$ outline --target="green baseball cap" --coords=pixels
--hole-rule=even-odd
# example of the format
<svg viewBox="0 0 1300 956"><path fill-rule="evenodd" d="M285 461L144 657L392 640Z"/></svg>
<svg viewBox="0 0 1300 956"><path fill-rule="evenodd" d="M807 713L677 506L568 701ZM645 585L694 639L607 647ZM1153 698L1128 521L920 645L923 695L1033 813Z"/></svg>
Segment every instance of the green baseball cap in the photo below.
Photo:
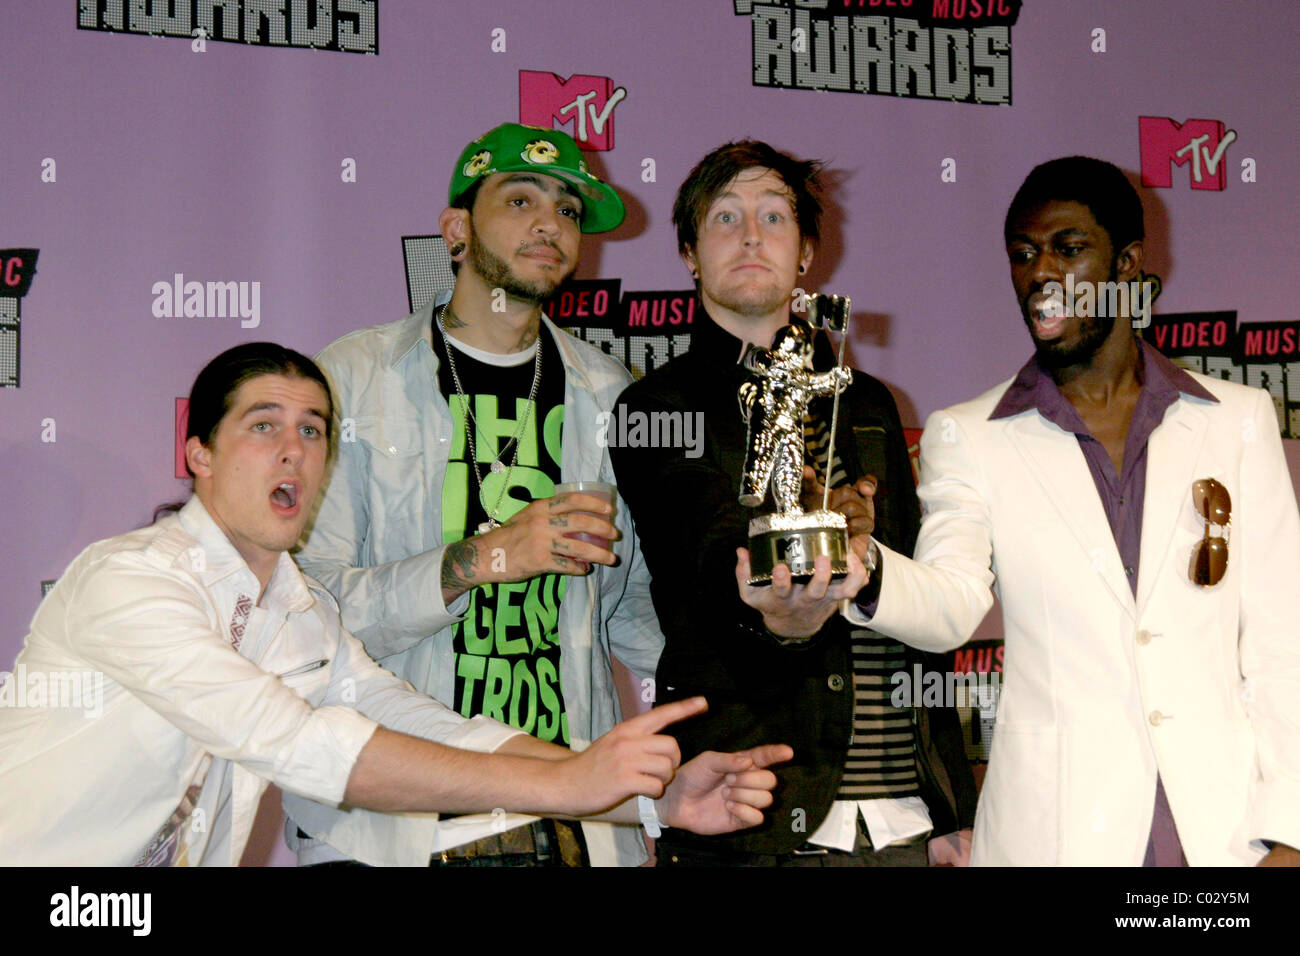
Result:
<svg viewBox="0 0 1300 956"><path fill-rule="evenodd" d="M449 191L449 203L453 203L476 182L490 174L528 171L551 176L570 184L581 196L583 208L580 228L583 233L597 233L612 230L622 223L625 215L624 205L615 190L588 171L580 149L572 138L562 131L513 123L504 123L465 146L453 171Z"/></svg>

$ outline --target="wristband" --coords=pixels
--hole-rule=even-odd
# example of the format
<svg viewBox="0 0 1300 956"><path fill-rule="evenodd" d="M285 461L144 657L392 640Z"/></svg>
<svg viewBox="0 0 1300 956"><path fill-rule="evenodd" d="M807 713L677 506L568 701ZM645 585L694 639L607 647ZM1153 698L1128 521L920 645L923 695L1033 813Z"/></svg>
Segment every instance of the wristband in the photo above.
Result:
<svg viewBox="0 0 1300 956"><path fill-rule="evenodd" d="M879 550L874 538L868 538L868 546L867 559L865 563L865 569L870 574L874 574L879 564Z"/></svg>
<svg viewBox="0 0 1300 956"><path fill-rule="evenodd" d="M860 608L866 609L878 601L881 585L881 566L879 550L874 539L869 539L867 558L864 564L869 576L866 584L856 597L855 602Z"/></svg>
<svg viewBox="0 0 1300 956"><path fill-rule="evenodd" d="M648 836L656 839L661 836L661 831L664 826L658 815L654 800L644 795L639 795L637 799L638 811L641 823Z"/></svg>

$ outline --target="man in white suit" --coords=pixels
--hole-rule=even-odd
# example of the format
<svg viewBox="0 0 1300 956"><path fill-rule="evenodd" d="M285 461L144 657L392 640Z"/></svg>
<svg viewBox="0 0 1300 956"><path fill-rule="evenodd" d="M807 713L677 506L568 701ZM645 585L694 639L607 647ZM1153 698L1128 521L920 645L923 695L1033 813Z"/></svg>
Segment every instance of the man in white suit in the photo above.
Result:
<svg viewBox="0 0 1300 956"><path fill-rule="evenodd" d="M1016 377L973 400L931 415L922 440L920 496L925 517L913 560L865 540L880 566L849 614L920 649L942 652L967 642L998 593L1004 609L1006 668L991 758L978 809L972 863L1000 865L1296 865L1300 843L1300 646L1293 603L1300 577L1300 520L1268 393L1181 370L1135 336L1128 309L1107 308L1104 283L1140 281L1144 238L1140 199L1117 167L1074 156L1033 169L1011 204L1004 226L1012 278L1037 353ZM1087 286L1104 295L1100 304L1079 297Z"/></svg>

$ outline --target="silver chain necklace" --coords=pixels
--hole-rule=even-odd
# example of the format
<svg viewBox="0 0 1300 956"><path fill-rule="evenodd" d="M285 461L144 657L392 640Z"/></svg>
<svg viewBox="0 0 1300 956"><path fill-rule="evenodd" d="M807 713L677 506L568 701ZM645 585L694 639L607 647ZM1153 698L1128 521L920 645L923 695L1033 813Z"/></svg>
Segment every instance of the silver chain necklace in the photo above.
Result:
<svg viewBox="0 0 1300 956"><path fill-rule="evenodd" d="M510 475L517 462L521 438L526 430L536 399L540 383L543 345L540 332L536 344L533 379L523 417L511 438L492 461L489 470L494 474L505 474L494 506L489 509L484 498L483 480L479 472L476 447L474 436L478 429L477 423L470 406L470 401L462 385L454 359L454 348L450 343L442 320L450 304L440 307L437 316L437 324L448 358L448 364L464 413L462 418L470 454L471 469L479 490L479 500L488 520L478 525L477 533L481 534L502 526L498 514L508 487ZM513 444L514 450L509 467L505 465L501 459Z"/></svg>

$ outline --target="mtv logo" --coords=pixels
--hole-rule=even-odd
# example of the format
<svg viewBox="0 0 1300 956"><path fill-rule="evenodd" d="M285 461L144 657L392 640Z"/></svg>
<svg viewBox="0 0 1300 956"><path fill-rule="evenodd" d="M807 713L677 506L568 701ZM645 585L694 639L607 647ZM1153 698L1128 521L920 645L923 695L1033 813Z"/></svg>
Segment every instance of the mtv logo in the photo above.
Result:
<svg viewBox="0 0 1300 956"><path fill-rule="evenodd" d="M615 88L611 79L607 77L575 74L564 80L552 72L520 70L519 78L520 123L548 128L562 127L570 123L574 124L571 134L580 147L596 151L608 151L614 147L613 110L627 95L623 87Z"/></svg>
<svg viewBox="0 0 1300 956"><path fill-rule="evenodd" d="M1139 116L1141 182L1144 187L1170 188L1172 184L1172 165L1190 165L1191 189L1222 191L1226 184L1226 169L1221 163L1227 148L1237 137L1235 131L1225 129L1221 121L1189 118L1183 125L1165 117Z"/></svg>
<svg viewBox="0 0 1300 956"><path fill-rule="evenodd" d="M797 536L789 536L779 539L776 546L778 562L785 563L791 568L800 567L808 563L803 540Z"/></svg>

